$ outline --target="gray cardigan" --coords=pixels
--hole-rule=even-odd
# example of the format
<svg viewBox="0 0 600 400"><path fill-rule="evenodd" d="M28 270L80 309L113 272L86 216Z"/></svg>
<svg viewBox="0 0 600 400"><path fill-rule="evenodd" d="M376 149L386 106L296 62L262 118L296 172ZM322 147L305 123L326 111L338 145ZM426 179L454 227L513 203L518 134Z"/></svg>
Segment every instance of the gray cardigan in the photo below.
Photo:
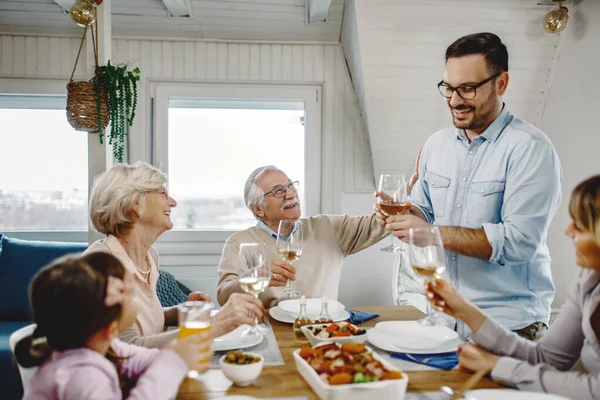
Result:
<svg viewBox="0 0 600 400"><path fill-rule="evenodd" d="M600 302L600 272L583 268L569 291L567 299L555 321L539 343L531 342L504 328L488 317L482 326L471 338L477 344L497 354L506 356L499 359L492 372L492 377L501 383L521 389L558 394L573 399L600 399L600 347L599 340L591 326L590 317ZM569 370L580 360L589 373L583 374Z"/></svg>

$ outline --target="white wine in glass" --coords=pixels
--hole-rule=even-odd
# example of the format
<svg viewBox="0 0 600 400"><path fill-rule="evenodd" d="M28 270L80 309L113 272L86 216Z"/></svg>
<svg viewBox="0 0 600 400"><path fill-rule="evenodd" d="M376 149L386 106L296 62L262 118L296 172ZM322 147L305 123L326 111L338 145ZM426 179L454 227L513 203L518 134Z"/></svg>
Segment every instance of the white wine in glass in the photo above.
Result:
<svg viewBox="0 0 600 400"><path fill-rule="evenodd" d="M403 214L411 208L410 198L407 191L407 184L404 175L385 174L381 174L378 187L379 196L377 198L378 203L381 213L387 217ZM392 252L397 252L401 250L400 248L394 245L394 237L392 233L390 236L391 240L389 245L379 250L383 251Z"/></svg>
<svg viewBox="0 0 600 400"><path fill-rule="evenodd" d="M435 226L431 226L426 228L409 228L409 257L412 268L416 275L423 277L425 280L425 285L432 283L437 279L441 278L446 270L445 253L439 229ZM428 316L418 322L427 325L444 325L446 320L443 313L439 312L428 303Z"/></svg>
<svg viewBox="0 0 600 400"><path fill-rule="evenodd" d="M276 245L278 253L284 261L288 262L293 265L301 256L303 251L303 235L301 223L297 220L283 220L279 222L277 242ZM285 286L280 293L279 300L283 300L300 298L302 294L292 288L290 280L288 279Z"/></svg>
<svg viewBox="0 0 600 400"><path fill-rule="evenodd" d="M258 299L259 294L263 292L268 288L271 277L271 263L268 258L268 252L264 243L242 243L239 250L238 265L239 272L238 275L238 282L243 291L252 295ZM263 325L259 325L257 318L255 316L255 323L253 327L243 332L242 336L249 335L259 335L269 330Z"/></svg>

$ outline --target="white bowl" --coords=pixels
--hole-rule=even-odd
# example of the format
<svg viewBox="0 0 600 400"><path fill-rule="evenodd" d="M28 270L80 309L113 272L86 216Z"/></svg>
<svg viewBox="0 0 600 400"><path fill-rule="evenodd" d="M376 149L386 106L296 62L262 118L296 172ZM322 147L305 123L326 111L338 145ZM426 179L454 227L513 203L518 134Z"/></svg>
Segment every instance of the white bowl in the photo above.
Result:
<svg viewBox="0 0 600 400"><path fill-rule="evenodd" d="M290 300L285 300L278 303L279 308L286 312L295 317L299 315L300 309L300 304L299 299L294 299ZM320 315L321 309L321 298L306 298L306 304L307 314L312 315ZM344 310L345 306L341 303L337 301L332 299L328 299L328 311L330 315Z"/></svg>
<svg viewBox="0 0 600 400"><path fill-rule="evenodd" d="M236 385L239 386L247 386L259 376L262 370L264 363L264 358L260 354L249 352L244 352L244 354L248 354L261 359L260 361L252 364L231 364L224 362L226 354L220 357L219 362L224 375Z"/></svg>
<svg viewBox="0 0 600 400"><path fill-rule="evenodd" d="M302 326L301 329L312 346L314 346L320 343L330 342L345 343L364 343L367 339L367 334L365 328L358 328L365 330L364 334L353 336L334 337L328 338L323 338L315 336L310 328L313 327L320 327L325 328L331 325L331 323L326 324L317 324ZM346 325L349 322L337 322L336 324L340 326Z"/></svg>

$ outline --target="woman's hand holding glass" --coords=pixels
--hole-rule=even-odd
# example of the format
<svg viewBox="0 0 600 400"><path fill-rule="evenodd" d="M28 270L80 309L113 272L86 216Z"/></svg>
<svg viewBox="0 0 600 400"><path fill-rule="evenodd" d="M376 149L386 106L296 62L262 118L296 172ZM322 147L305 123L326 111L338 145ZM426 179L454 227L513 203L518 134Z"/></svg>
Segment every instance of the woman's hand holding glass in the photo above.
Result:
<svg viewBox="0 0 600 400"><path fill-rule="evenodd" d="M257 319L261 319L263 315L264 309L262 302L250 294L235 293L231 295L226 303L212 319L212 335L216 338L230 332L242 324L253 325Z"/></svg>
<svg viewBox="0 0 600 400"><path fill-rule="evenodd" d="M266 246L264 243L243 243L240 245L238 261L239 265L238 282L243 291L254 296L257 301L259 294L266 290L269 286L271 279L271 262L268 257ZM252 328L244 332L243 335L250 334L258 335L263 333L268 329L263 325L259 325L258 319L255 315L254 325Z"/></svg>
<svg viewBox="0 0 600 400"><path fill-rule="evenodd" d="M430 226L426 228L409 228L409 258L410 264L415 274L424 278L426 287L434 282L442 276L446 270L445 253L439 229L435 226ZM443 325L444 321L442 314L433 308L428 314L428 316L420 321L423 325ZM428 302L428 308L431 310L431 308Z"/></svg>
<svg viewBox="0 0 600 400"><path fill-rule="evenodd" d="M437 279L426 283L426 295L435 309L453 317L461 320L465 322L473 332L477 332L487 317L484 313L458 293L451 283L446 280L441 279Z"/></svg>

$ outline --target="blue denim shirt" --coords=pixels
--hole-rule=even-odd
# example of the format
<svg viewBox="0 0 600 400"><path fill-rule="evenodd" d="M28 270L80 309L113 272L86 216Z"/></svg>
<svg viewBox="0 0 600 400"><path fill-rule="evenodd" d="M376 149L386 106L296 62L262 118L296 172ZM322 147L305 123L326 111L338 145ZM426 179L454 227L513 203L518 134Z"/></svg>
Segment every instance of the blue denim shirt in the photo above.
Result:
<svg viewBox="0 0 600 400"><path fill-rule="evenodd" d="M553 145L545 134L532 125L513 116L505 106L495 121L480 135L470 143L464 131L452 127L438 131L428 139L423 148L419 169L419 179L412 192L412 202L424 212L428 221L437 225L483 228L493 249L490 260L483 260L446 251L449 277L459 292L508 329L516 330L537 322L549 323L550 306L555 292L551 275L549 251L546 242L548 228L561 200L561 166ZM459 332L468 335L464 327L459 325Z"/></svg>

